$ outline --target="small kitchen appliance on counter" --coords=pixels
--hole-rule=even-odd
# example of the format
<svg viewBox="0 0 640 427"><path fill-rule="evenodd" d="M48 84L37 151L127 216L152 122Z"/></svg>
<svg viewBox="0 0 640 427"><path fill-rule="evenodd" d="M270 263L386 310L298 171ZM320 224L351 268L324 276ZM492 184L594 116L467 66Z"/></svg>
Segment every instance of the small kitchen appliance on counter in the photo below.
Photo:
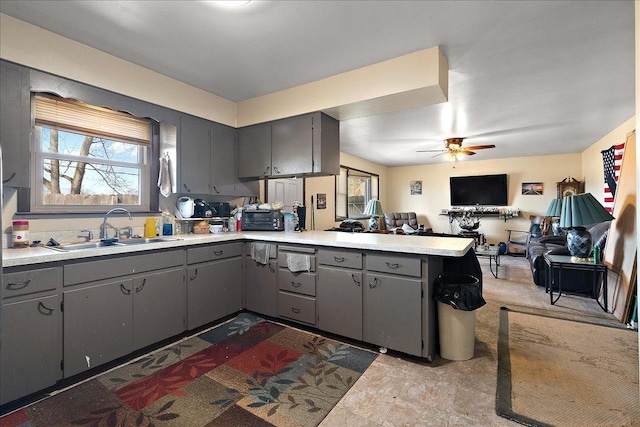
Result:
<svg viewBox="0 0 640 427"><path fill-rule="evenodd" d="M265 210L245 210L242 214L242 229L248 231L284 231L284 216L281 211Z"/></svg>

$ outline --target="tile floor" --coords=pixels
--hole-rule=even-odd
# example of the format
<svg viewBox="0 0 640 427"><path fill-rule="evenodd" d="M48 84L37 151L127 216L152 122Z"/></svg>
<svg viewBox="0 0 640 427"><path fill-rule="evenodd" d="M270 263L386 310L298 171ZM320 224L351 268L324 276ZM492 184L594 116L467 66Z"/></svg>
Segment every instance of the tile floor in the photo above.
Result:
<svg viewBox="0 0 640 427"><path fill-rule="evenodd" d="M499 279L494 279L489 270L488 260L480 259L483 271L483 295L487 304L476 311L476 336L474 357L467 361L448 361L437 356L432 363L411 358L398 354L381 354L320 425L320 427L475 426L511 426L520 425L495 414L495 398L497 375L497 344L500 307L531 307L562 312L569 316L593 317L622 326L612 315L603 312L594 299L580 296L565 295L552 307L549 302L549 295L533 283L527 260L521 257L503 256Z"/></svg>

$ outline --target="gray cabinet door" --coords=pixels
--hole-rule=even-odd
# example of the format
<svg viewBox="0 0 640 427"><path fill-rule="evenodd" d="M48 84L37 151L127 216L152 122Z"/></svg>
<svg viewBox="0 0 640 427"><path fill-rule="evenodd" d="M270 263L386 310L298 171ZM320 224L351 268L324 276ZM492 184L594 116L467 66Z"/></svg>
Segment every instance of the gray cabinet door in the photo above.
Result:
<svg viewBox="0 0 640 427"><path fill-rule="evenodd" d="M277 260L271 260L266 265L256 262L247 257L246 264L246 308L257 313L269 316L276 317L277 313L277 286L276 275L278 265Z"/></svg>
<svg viewBox="0 0 640 427"><path fill-rule="evenodd" d="M2 318L3 340L0 356L0 405L53 385L63 376L60 366L62 358L61 340L59 327L61 323L60 306L60 295L55 295L6 304L2 308Z"/></svg>
<svg viewBox="0 0 640 427"><path fill-rule="evenodd" d="M283 120L276 122L272 125L272 141L271 145L272 165L272 176L308 173L313 172L313 124L311 115L307 115Z"/></svg>
<svg viewBox="0 0 640 427"><path fill-rule="evenodd" d="M255 196L259 195L259 185L258 181L241 182L236 177L236 138L237 132L234 128L216 123L212 123L211 128L212 132L211 169L212 175L211 194L216 195L243 196Z"/></svg>
<svg viewBox="0 0 640 427"><path fill-rule="evenodd" d="M179 334L186 330L186 286L184 269L180 268L147 275L133 279L133 311L134 315L133 334L134 350L139 349Z"/></svg>
<svg viewBox="0 0 640 427"><path fill-rule="evenodd" d="M362 285L363 273L359 270L342 269L319 266L317 273L318 279L316 293L317 327L323 330L362 341Z"/></svg>
<svg viewBox="0 0 640 427"><path fill-rule="evenodd" d="M272 175L271 164L271 125L258 125L238 129L238 172L237 176L240 178L247 178L267 176Z"/></svg>
<svg viewBox="0 0 640 427"><path fill-rule="evenodd" d="M221 281L219 263L224 261L217 261L209 263L195 265L188 268L187 275L187 325L188 329L193 329L226 316L225 285L224 280Z"/></svg>
<svg viewBox="0 0 640 427"><path fill-rule="evenodd" d="M242 308L242 259L240 257L218 261L218 267L217 278L224 283L224 293L219 296L225 299L226 307L225 315L231 314L240 311Z"/></svg>
<svg viewBox="0 0 640 427"><path fill-rule="evenodd" d="M3 174L2 178L3 184L13 187L30 187L29 182L29 157L30 109L29 72L26 68L0 61L0 144L3 154Z"/></svg>
<svg viewBox="0 0 640 427"><path fill-rule="evenodd" d="M364 341L410 354L420 356L422 347L421 328L421 280L382 274L374 274L368 273L365 278L364 289L364 314L363 333Z"/></svg>
<svg viewBox="0 0 640 427"><path fill-rule="evenodd" d="M131 279L107 283L76 290L64 291L64 376L68 377L113 360L131 352L133 347L133 329L132 325L133 315L133 284Z"/></svg>
<svg viewBox="0 0 640 427"><path fill-rule="evenodd" d="M187 115L182 115L180 123L180 133L179 150L180 154L179 167L181 182L177 192L181 193L209 194L211 181L211 136L210 123L206 120Z"/></svg>

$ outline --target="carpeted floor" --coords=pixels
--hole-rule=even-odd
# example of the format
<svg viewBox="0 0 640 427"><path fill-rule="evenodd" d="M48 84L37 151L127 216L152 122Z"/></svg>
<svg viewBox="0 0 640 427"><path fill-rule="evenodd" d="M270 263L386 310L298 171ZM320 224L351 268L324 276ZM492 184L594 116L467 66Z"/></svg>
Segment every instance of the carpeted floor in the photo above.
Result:
<svg viewBox="0 0 640 427"><path fill-rule="evenodd" d="M502 308L500 315L500 326L498 346L498 381L496 410L499 415L523 424L533 426L627 426L640 424L640 415L638 381L638 348L637 333L631 330L605 326L592 322L569 320L531 309L524 311Z"/></svg>
<svg viewBox="0 0 640 427"><path fill-rule="evenodd" d="M231 321L137 360L0 418L1 427L32 426L192 426L317 426L322 420L377 357L375 353L265 320L244 312Z"/></svg>

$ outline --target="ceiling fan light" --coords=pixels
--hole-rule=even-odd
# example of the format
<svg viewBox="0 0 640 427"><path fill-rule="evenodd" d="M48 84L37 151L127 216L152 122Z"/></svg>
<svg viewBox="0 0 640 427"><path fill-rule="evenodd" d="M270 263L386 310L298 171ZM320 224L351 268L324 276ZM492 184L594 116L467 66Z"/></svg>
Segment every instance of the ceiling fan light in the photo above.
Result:
<svg viewBox="0 0 640 427"><path fill-rule="evenodd" d="M457 156L456 153L452 152L448 152L444 154L444 158L449 162L454 162L457 160Z"/></svg>

